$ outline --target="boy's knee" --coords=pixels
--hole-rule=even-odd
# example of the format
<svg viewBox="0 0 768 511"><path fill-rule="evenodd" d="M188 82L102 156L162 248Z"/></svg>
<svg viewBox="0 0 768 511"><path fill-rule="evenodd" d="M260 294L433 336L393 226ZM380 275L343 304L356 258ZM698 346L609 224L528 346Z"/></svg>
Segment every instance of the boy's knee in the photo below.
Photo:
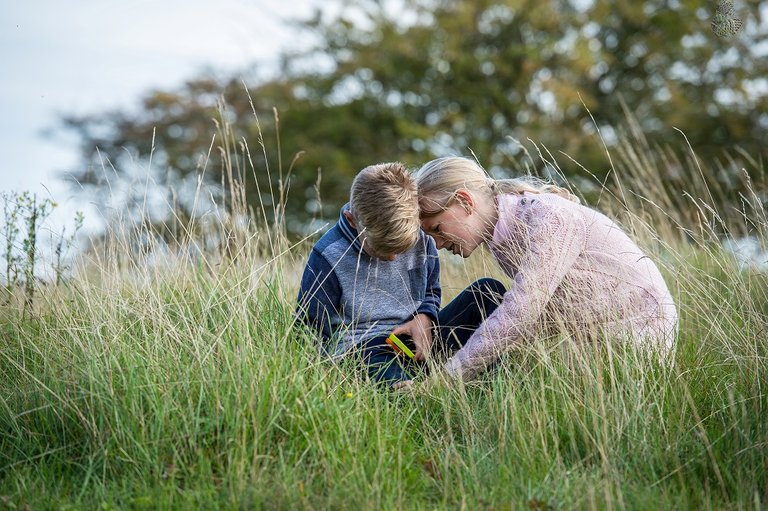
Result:
<svg viewBox="0 0 768 511"><path fill-rule="evenodd" d="M470 285L470 289L475 293L479 293L485 297L497 302L500 302L505 292L506 294L506 289L503 283L495 279L486 277L477 280Z"/></svg>
<svg viewBox="0 0 768 511"><path fill-rule="evenodd" d="M370 341L363 346L360 362L367 376L375 383L389 386L402 381L411 380L415 377L417 372L415 367L407 361L398 356L382 337Z"/></svg>

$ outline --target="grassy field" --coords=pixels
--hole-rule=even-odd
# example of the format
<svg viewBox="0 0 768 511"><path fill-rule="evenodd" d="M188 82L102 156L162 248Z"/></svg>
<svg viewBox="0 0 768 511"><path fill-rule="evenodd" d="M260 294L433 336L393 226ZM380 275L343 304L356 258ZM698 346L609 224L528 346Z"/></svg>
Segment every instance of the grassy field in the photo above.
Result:
<svg viewBox="0 0 768 511"><path fill-rule="evenodd" d="M721 249L717 237L748 224L765 247L765 213L760 203L744 214L724 214L707 205L714 192L690 181L688 207L678 207L684 196L649 188L649 164L627 147L614 164L623 181L610 185L599 207L611 211L659 262L678 303L682 321L674 365L644 358L620 345L578 347L553 339L507 355L498 369L472 385L441 385L416 393L392 393L375 388L345 368L321 362L316 355L316 340L294 327L292 315L298 280L308 245L290 246L280 235L255 221L232 239L235 250L183 257L161 256L118 243L89 251L80 272L65 285L40 289L33 309L23 307L23 300L6 300L0 311L0 509L601 509L760 509L768 506L768 276L743 265ZM491 262L477 257L465 265L449 257L443 261L444 302L476 276L499 273Z"/></svg>

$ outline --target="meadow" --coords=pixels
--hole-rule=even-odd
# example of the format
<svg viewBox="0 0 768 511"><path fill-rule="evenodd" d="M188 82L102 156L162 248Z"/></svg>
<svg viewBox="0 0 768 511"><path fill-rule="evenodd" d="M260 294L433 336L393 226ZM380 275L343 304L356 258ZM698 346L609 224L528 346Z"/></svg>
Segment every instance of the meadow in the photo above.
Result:
<svg viewBox="0 0 768 511"><path fill-rule="evenodd" d="M554 337L507 354L496 369L470 385L446 382L411 392L390 392L373 386L345 366L326 363L317 356L317 339L297 326L293 317L298 280L311 240L290 241L260 206L250 209L235 199L241 195L232 183L233 215L181 230L173 245L156 243L149 227L113 226L107 238L83 253L76 272L59 285L39 287L32 306L13 290L6 292L0 311L0 509L570 509L761 509L768 506L768 275L723 249L723 238L748 236L766 248L765 181L753 182L740 172L749 190L738 206L727 205L708 176L717 172L717 165L651 148L638 136L624 141L606 155L612 177L591 194L589 204L613 215L659 264L678 304L681 320L674 361L647 357L617 343L580 347ZM466 262L448 256L442 259L444 304L475 277L500 274L488 257L475 256ZM530 158L545 160L554 168L574 162L542 151ZM668 186L670 173L683 177L680 186Z"/></svg>

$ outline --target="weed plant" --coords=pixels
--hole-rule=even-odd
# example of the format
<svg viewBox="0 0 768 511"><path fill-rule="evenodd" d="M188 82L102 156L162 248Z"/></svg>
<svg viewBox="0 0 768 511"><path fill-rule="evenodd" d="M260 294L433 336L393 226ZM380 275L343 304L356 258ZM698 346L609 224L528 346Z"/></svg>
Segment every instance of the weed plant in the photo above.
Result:
<svg viewBox="0 0 768 511"><path fill-rule="evenodd" d="M406 394L383 390L364 380L346 363L328 364L317 356L317 339L296 325L293 314L298 283L309 243L292 244L261 207L250 210L243 201L237 172L265 172L254 168L236 168L225 149L223 163L230 166L230 208L218 223L206 224L199 218L175 227L177 249L155 243L151 226L113 228L106 240L85 254L78 275L66 286L42 290L34 315L24 317L12 303L0 309L0 504L9 508L64 509L762 509L768 502L768 349L768 277L738 263L718 242L724 232L739 230L766 242L765 209L759 199L762 183L749 183L755 195L734 212L712 202L694 159L674 162L690 177L684 191L659 187L671 160L631 136L613 156L614 183L606 183L599 208L611 212L658 261L678 303L682 321L674 360L650 358L618 342L581 347L559 338L544 340L510 353L481 380L467 385L447 381ZM445 301L476 277L498 274L494 264L481 256L464 263L451 256L442 259Z"/></svg>

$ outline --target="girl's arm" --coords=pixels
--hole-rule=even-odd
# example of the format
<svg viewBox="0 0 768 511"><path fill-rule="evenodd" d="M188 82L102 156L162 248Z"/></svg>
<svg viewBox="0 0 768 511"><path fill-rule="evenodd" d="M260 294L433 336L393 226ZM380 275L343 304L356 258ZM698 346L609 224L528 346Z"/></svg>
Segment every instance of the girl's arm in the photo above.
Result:
<svg viewBox="0 0 768 511"><path fill-rule="evenodd" d="M445 365L449 374L468 381L483 371L503 353L527 340L532 340L536 324L555 291L586 245L586 228L583 220L576 212L569 208L546 209L539 207L531 213L524 250L519 258L516 274L512 275L514 282L497 309L484 321L467 342ZM496 251L505 249L503 240Z"/></svg>

